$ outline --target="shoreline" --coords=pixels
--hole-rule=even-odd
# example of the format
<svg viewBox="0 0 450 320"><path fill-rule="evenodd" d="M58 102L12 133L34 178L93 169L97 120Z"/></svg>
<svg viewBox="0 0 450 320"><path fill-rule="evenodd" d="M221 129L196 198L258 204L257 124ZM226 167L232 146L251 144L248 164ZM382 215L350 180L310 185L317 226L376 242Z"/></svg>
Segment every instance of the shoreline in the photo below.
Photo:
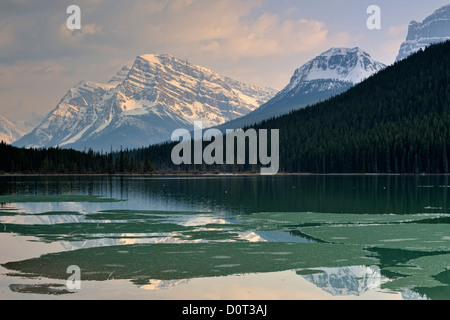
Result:
<svg viewBox="0 0 450 320"><path fill-rule="evenodd" d="M32 173L28 174L24 173L0 173L0 177L232 177L259 176L264 177L287 176L450 176L450 174L424 173L404 173L400 174L384 173L278 173L274 175L262 175L259 173L166 173L160 172L162 173L117 173L113 174L101 173L88 173L82 174L76 173L48 173L44 174Z"/></svg>

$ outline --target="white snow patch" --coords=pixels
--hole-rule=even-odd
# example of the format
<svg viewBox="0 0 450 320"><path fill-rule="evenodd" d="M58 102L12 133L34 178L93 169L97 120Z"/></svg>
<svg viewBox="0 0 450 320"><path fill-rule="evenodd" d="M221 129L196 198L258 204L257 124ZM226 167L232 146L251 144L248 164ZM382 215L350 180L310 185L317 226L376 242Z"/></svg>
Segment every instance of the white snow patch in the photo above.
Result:
<svg viewBox="0 0 450 320"><path fill-rule="evenodd" d="M157 55L153 54L144 54L146 55L142 55L139 57L151 63L158 64L158 65L162 65L162 64L159 57Z"/></svg>

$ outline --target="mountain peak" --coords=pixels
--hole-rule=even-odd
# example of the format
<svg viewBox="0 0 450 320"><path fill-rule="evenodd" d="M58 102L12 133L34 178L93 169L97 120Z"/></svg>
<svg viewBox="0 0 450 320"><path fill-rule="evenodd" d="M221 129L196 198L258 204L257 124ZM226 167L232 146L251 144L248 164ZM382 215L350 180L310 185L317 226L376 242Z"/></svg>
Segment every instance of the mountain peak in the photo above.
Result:
<svg viewBox="0 0 450 320"><path fill-rule="evenodd" d="M161 64L165 61L163 60L173 60L177 59L175 57L168 54L145 54L138 56L138 60L139 59L145 60L151 63L160 64Z"/></svg>
<svg viewBox="0 0 450 320"><path fill-rule="evenodd" d="M450 13L450 4L448 4L436 10L433 14L434 15L440 15L445 14L445 15Z"/></svg>
<svg viewBox="0 0 450 320"><path fill-rule="evenodd" d="M205 127L218 125L245 115L254 110L274 96L276 92L236 81L167 54L146 54L137 57L131 68L124 67L106 84L102 84L82 81L70 90L42 124L31 133L14 144L18 146L35 147L52 147L57 145L61 147L81 149L91 147L96 150L122 147L135 148L170 140L173 131L180 128L191 129L193 121L203 119Z"/></svg>
<svg viewBox="0 0 450 320"><path fill-rule="evenodd" d="M385 65L372 59L369 54L358 47L350 48L345 48L331 48L305 64L296 70L289 84L273 98L256 110L241 118L230 122L219 127L221 130L242 128L292 111L319 102L346 91L358 83L386 67Z"/></svg>
<svg viewBox="0 0 450 320"><path fill-rule="evenodd" d="M173 67L175 70L180 68L185 71L189 69L209 75L215 75L216 73L209 69L192 63L186 59L182 59L172 55L168 54L158 54L153 53L149 54L139 55L136 60L135 65L140 65L144 62L156 67L157 68L165 68L169 66Z"/></svg>
<svg viewBox="0 0 450 320"><path fill-rule="evenodd" d="M12 143L24 135L25 133L20 129L13 122L1 115L0 116L0 142L2 141L8 144Z"/></svg>
<svg viewBox="0 0 450 320"><path fill-rule="evenodd" d="M370 55L358 47L353 48L332 48L324 52L312 60L303 65L301 68L297 69L288 88L292 89L298 85L301 81L324 80L337 80L357 84L374 73L384 68L385 65L372 59Z"/></svg>
<svg viewBox="0 0 450 320"><path fill-rule="evenodd" d="M201 68L201 67L191 64L188 60L179 58L175 56L168 54L159 54L151 53L149 54L145 54L138 56L136 60L139 60L147 62L154 65L165 66L165 65L177 63L185 65L189 65L189 66Z"/></svg>
<svg viewBox="0 0 450 320"><path fill-rule="evenodd" d="M351 48L341 47L333 47L321 54L322 55L332 55L343 54L356 53L360 52L361 53L365 53L363 50L358 47Z"/></svg>
<svg viewBox="0 0 450 320"><path fill-rule="evenodd" d="M408 34L405 42L401 46L397 59L397 61L401 60L418 51L427 47L432 44L443 42L450 39L450 5L446 5L438 9L432 14L423 20L423 22L412 21L409 25L408 30Z"/></svg>

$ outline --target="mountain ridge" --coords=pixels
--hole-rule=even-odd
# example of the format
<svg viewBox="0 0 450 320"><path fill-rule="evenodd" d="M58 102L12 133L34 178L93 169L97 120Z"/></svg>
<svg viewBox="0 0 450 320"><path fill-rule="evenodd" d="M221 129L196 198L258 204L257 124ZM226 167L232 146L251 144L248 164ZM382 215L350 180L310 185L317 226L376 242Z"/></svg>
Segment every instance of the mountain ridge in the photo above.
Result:
<svg viewBox="0 0 450 320"><path fill-rule="evenodd" d="M396 60L399 61L407 57L413 53L424 49L429 45L446 41L450 39L450 3L436 10L429 16L425 18L422 22L412 21L409 25L407 38L402 44L397 57Z"/></svg>
<svg viewBox="0 0 450 320"><path fill-rule="evenodd" d="M14 123L5 117L0 115L0 141L2 141L8 144L12 143L24 135L25 135L25 132L21 129Z"/></svg>
<svg viewBox="0 0 450 320"><path fill-rule="evenodd" d="M362 174L444 174L449 173L450 143L450 54L450 40L442 44L436 44L386 68L345 92L327 100L283 116L267 120L251 128L256 129L279 129L280 173ZM171 154L177 143L164 143L140 149L109 153L78 152L73 150L49 149L39 150L17 148L0 143L0 171L31 173L137 173L162 174L166 173L183 175L191 173L208 172L212 174L232 172L236 174L243 173L260 172L258 166L248 165L205 165L179 166L171 163Z"/></svg>
<svg viewBox="0 0 450 320"><path fill-rule="evenodd" d="M256 124L259 122L297 110L332 97L346 91L355 85L360 82L386 67L386 65L372 59L370 55L358 47L353 48L332 48L322 53L313 59L304 64L294 72L289 84L269 101L256 110L241 118L232 121L220 126L219 129L223 131L227 129L236 129Z"/></svg>
<svg viewBox="0 0 450 320"><path fill-rule="evenodd" d="M203 119L205 126L214 126L247 114L274 95L276 91L272 89L264 89L217 74L212 71L167 54L145 54L137 57L132 67L123 67L105 84L82 81L68 91L48 117L32 132L14 143L15 146L22 146L35 148L56 146L81 150L88 148L98 150L142 147L169 140L173 131L180 128L191 128L194 120Z"/></svg>

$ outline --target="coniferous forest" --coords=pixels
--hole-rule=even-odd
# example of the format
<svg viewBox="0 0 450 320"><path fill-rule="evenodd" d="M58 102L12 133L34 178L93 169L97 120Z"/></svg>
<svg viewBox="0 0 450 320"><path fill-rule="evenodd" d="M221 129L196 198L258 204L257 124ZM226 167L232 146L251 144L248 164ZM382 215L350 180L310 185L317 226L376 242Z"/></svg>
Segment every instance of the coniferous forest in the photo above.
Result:
<svg viewBox="0 0 450 320"><path fill-rule="evenodd" d="M342 94L307 108L276 118L267 120L253 128L257 129L280 129L280 173L416 173L444 174L449 173L450 143L450 42L433 46L389 67ZM175 166L171 160L171 151L176 143L168 143L135 150L123 150L115 152L95 152L91 150L83 152L56 148L37 150L17 148L0 143L0 172L6 173L71 174L161 173L228 172L259 172L259 165L233 165L211 166L201 165Z"/></svg>

